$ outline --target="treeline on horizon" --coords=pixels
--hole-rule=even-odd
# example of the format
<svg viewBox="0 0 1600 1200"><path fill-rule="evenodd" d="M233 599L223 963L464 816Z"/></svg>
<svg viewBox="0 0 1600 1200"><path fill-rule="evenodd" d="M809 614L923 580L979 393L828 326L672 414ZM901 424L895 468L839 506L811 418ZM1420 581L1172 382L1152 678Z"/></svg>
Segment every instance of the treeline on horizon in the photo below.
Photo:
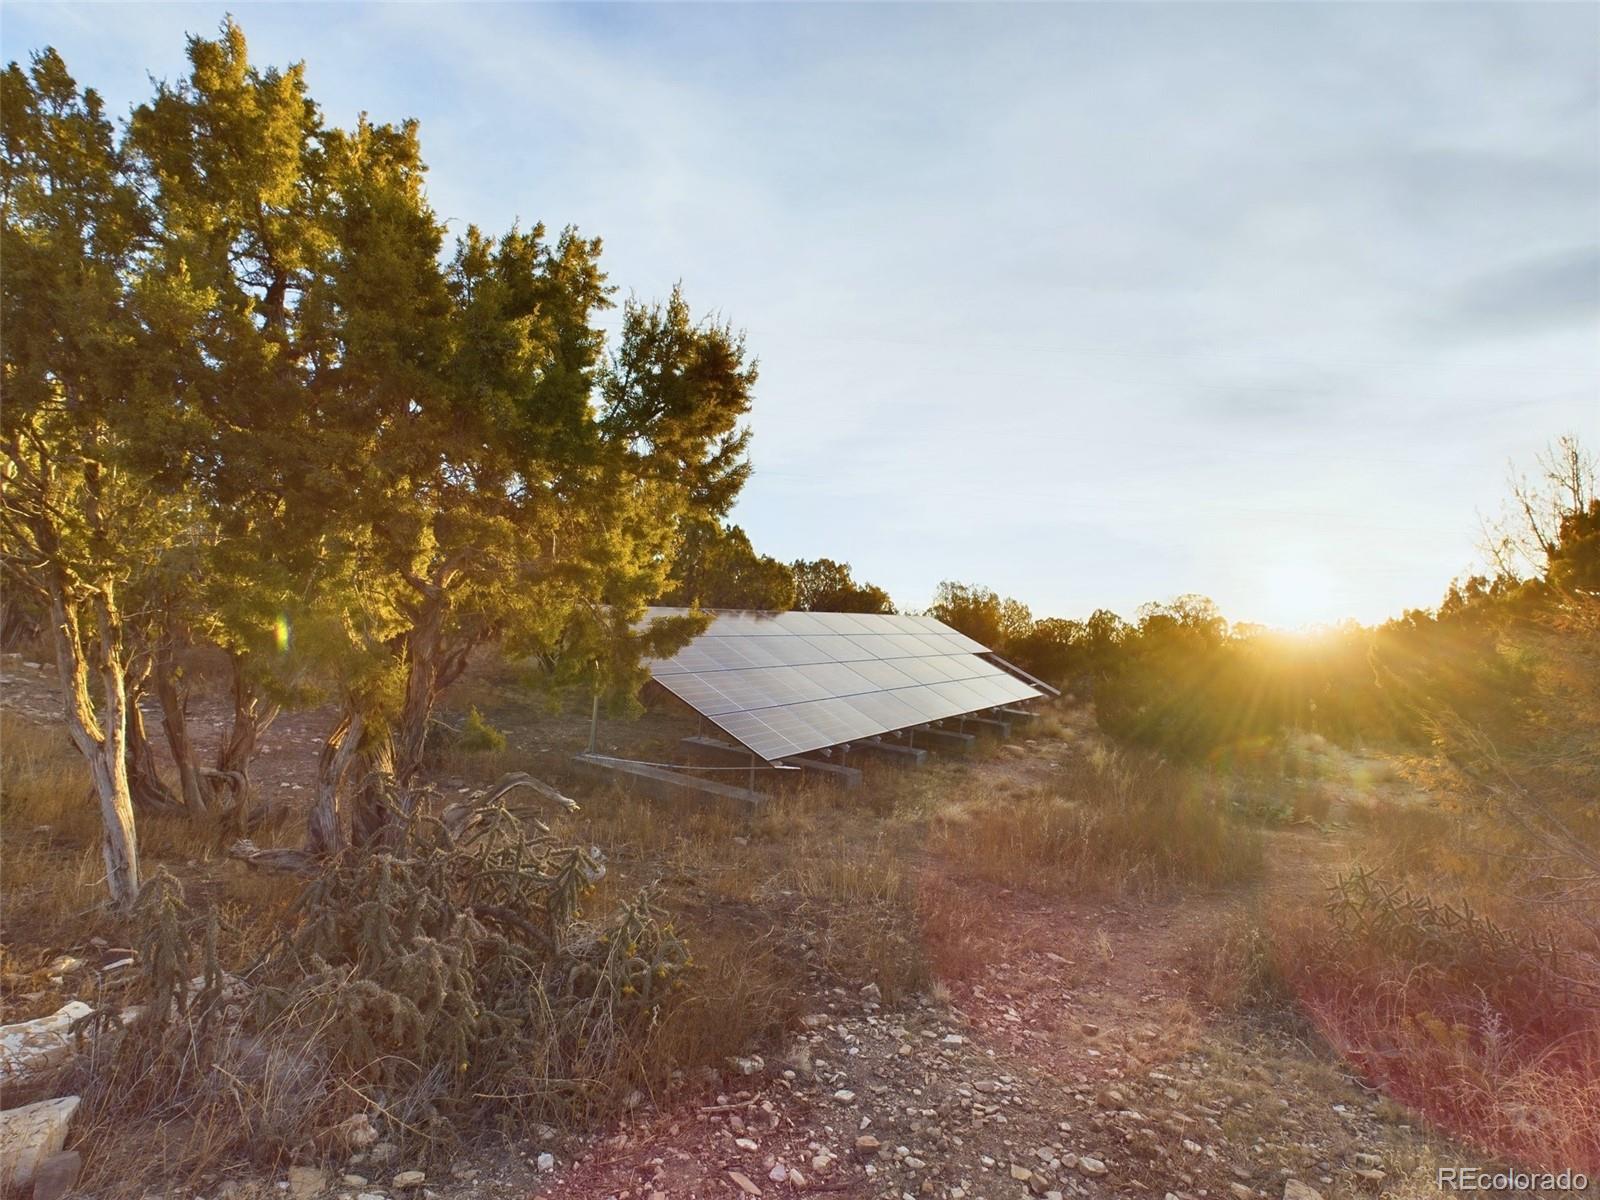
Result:
<svg viewBox="0 0 1600 1200"><path fill-rule="evenodd" d="M1451 584L1436 610L1414 609L1372 628L1349 622L1304 637L1228 620L1211 600L1195 593L1140 607L1132 622L1105 608L1082 620L1034 616L1026 604L979 585L944 581L926 611L1033 674L1095 703L1098 720L1107 733L1185 758L1204 758L1258 745L1288 728L1314 731L1341 741L1366 738L1419 745L1433 738L1442 708L1485 728L1501 729L1516 719L1531 683L1528 637L1560 635L1572 599L1600 595L1600 500L1595 499L1594 464L1576 438L1563 437L1541 458L1538 482L1513 484L1507 516L1492 532L1485 547L1494 569ZM826 559L787 565L757 553L740 527L711 525L690 542L697 553L679 564L669 602L707 607L893 613L887 592L854 579L849 564Z"/></svg>

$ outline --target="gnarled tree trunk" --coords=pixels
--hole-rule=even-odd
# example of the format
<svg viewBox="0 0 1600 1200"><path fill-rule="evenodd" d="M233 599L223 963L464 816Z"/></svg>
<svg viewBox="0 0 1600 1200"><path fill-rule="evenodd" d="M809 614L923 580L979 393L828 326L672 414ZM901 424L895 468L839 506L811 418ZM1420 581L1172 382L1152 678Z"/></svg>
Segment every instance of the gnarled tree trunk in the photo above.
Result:
<svg viewBox="0 0 1600 1200"><path fill-rule="evenodd" d="M153 689L162 711L163 730L178 773L183 802L192 816L201 817L211 808L213 800L210 784L199 768L187 721L188 685L176 660L175 641L170 631L161 641L155 652L152 668Z"/></svg>
<svg viewBox="0 0 1600 1200"><path fill-rule="evenodd" d="M120 625L112 584L107 582L88 596L98 630L92 646L86 646L82 633L78 600L71 595L66 579L58 577L51 588L51 634L55 647L69 734L89 765L94 791L101 807L103 830L102 850L108 889L114 903L123 908L131 906L140 890L137 837L126 763L127 694ZM102 694L103 720L97 716L90 695L90 653Z"/></svg>
<svg viewBox="0 0 1600 1200"><path fill-rule="evenodd" d="M226 807L243 815L252 797L248 767L261 737L277 718L281 707L266 700L250 678L245 655L236 651L230 653L233 711L231 729L219 748L214 777L234 789Z"/></svg>
<svg viewBox="0 0 1600 1200"><path fill-rule="evenodd" d="M347 845L340 815L340 797L343 781L355 756L365 728L364 718L354 706L347 703L338 723L325 740L319 759L315 797L312 809L308 817L307 850L316 855L332 855Z"/></svg>
<svg viewBox="0 0 1600 1200"><path fill-rule="evenodd" d="M175 813L182 810L183 805L161 778L155 761L153 749L147 735L137 691L130 687L128 696L127 747L126 765L132 802L142 811Z"/></svg>
<svg viewBox="0 0 1600 1200"><path fill-rule="evenodd" d="M351 841L358 847L375 848L388 844L399 823L410 810L409 787L402 788L397 784L394 740L388 728L369 721L358 759L361 775L354 792L351 819Z"/></svg>

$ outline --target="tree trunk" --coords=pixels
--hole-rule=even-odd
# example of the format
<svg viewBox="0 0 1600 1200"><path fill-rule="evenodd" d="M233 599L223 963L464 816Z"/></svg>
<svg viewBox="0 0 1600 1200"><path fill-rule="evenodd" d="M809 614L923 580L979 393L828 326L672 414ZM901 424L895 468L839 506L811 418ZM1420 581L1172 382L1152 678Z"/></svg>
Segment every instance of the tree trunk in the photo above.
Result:
<svg viewBox="0 0 1600 1200"><path fill-rule="evenodd" d="M228 781L235 790L227 808L238 813L244 813L251 797L249 766L259 740L280 713L280 706L266 701L254 685L246 669L246 657L242 652L230 652L232 684L233 718L229 735L219 747L215 777Z"/></svg>
<svg viewBox="0 0 1600 1200"><path fill-rule="evenodd" d="M95 668L103 693L104 725L97 717L89 693L89 670L77 601L69 596L65 580L56 579L51 590L51 622L69 735L88 763L102 815L103 833L102 849L111 901L123 908L131 907L139 891L137 835L126 767L127 695L114 593L108 583L92 599L99 634L94 648Z"/></svg>
<svg viewBox="0 0 1600 1200"><path fill-rule="evenodd" d="M130 692L128 701L127 758L126 766L132 802L142 811L176 813L184 807L160 776L146 730L137 692Z"/></svg>
<svg viewBox="0 0 1600 1200"><path fill-rule="evenodd" d="M394 741L387 728L369 722L359 757L360 778L354 793L351 821L351 838L354 845L370 849L390 844L400 822L411 810L408 788L397 783Z"/></svg>
<svg viewBox="0 0 1600 1200"><path fill-rule="evenodd" d="M187 726L188 686L176 661L174 641L169 633L157 648L152 669L154 691L161 707L163 730L178 772L183 801L192 816L204 816L214 799L210 784L199 769L194 745Z"/></svg>
<svg viewBox="0 0 1600 1200"><path fill-rule="evenodd" d="M340 818L339 799L343 781L361 740L365 725L363 717L351 706L347 704L339 722L325 740L319 759L315 799L308 820L307 850L318 855L331 855L344 848L346 842Z"/></svg>
<svg viewBox="0 0 1600 1200"><path fill-rule="evenodd" d="M404 812L411 812L410 790L425 766L429 731L439 696L463 674L473 649L484 640L482 636L460 636L452 640L443 634L448 604L448 592L439 586L426 597L416 624L405 636L406 685L393 752L393 765L396 791Z"/></svg>

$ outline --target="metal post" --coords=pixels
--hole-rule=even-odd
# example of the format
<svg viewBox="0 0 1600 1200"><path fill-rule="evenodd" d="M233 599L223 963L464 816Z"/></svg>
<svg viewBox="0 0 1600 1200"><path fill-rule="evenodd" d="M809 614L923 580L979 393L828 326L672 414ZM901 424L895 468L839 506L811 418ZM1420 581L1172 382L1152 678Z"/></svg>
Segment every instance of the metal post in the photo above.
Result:
<svg viewBox="0 0 1600 1200"><path fill-rule="evenodd" d="M594 754L597 750L598 704L598 689L594 690L592 697L591 726L589 739L588 752Z"/></svg>
<svg viewBox="0 0 1600 1200"><path fill-rule="evenodd" d="M748 788L753 793L755 789L756 755L751 750L749 765L749 777Z"/></svg>

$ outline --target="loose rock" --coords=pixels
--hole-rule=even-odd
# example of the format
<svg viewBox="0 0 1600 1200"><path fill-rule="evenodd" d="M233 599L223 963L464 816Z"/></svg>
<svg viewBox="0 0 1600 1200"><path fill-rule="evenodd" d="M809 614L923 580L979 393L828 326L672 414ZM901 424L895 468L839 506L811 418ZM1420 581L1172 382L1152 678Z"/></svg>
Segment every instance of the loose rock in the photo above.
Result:
<svg viewBox="0 0 1600 1200"><path fill-rule="evenodd" d="M40 1163L34 1174L32 1200L59 1200L69 1194L76 1183L82 1168L82 1156L77 1150L56 1152Z"/></svg>

